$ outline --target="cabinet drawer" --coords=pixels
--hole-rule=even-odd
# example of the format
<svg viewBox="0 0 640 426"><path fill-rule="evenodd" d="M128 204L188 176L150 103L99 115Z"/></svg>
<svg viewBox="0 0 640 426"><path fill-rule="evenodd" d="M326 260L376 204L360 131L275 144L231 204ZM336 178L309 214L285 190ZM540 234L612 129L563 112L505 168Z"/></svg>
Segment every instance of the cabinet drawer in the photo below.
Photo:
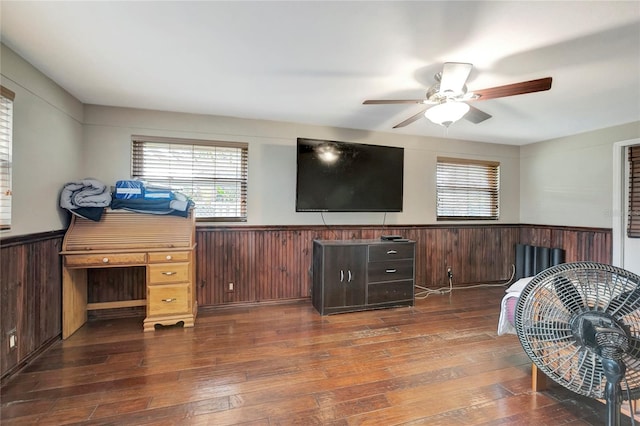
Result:
<svg viewBox="0 0 640 426"><path fill-rule="evenodd" d="M165 285L148 287L147 300L147 312L148 316L170 315L190 312L189 307L190 294L189 291L189 284L175 284L171 285Z"/></svg>
<svg viewBox="0 0 640 426"><path fill-rule="evenodd" d="M398 259L412 259L414 256L414 243L390 243L388 244L378 244L369 246L369 256L368 258L369 262L374 262Z"/></svg>
<svg viewBox="0 0 640 426"><path fill-rule="evenodd" d="M370 262L368 265L368 282L379 282L405 280L413 280L414 276L414 268L413 259L407 259L403 260L398 260L383 262Z"/></svg>
<svg viewBox="0 0 640 426"><path fill-rule="evenodd" d="M148 282L150 285L157 284L173 283L189 281L189 270L190 263L170 263L168 264L154 264L148 265L148 274L149 280Z"/></svg>
<svg viewBox="0 0 640 426"><path fill-rule="evenodd" d="M109 254L65 255L65 265L68 267L81 267L85 268L90 267L99 267L144 264L146 263L146 253L107 253Z"/></svg>
<svg viewBox="0 0 640 426"><path fill-rule="evenodd" d="M368 289L367 304L388 303L396 301L400 301L413 300L414 295L413 290L413 280L408 280L406 281L398 281L372 284L368 285Z"/></svg>
<svg viewBox="0 0 640 426"><path fill-rule="evenodd" d="M152 252L148 253L148 259L149 263L158 263L181 262L188 262L190 259L190 251L176 251L172 252Z"/></svg>

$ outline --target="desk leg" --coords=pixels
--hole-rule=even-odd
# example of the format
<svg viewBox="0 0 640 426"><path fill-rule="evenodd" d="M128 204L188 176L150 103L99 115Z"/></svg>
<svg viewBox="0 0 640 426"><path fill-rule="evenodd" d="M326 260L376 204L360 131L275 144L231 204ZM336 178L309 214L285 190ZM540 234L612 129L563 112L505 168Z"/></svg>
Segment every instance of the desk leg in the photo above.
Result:
<svg viewBox="0 0 640 426"><path fill-rule="evenodd" d="M65 340L81 327L87 320L87 269L69 269L63 266L63 276L62 337Z"/></svg>

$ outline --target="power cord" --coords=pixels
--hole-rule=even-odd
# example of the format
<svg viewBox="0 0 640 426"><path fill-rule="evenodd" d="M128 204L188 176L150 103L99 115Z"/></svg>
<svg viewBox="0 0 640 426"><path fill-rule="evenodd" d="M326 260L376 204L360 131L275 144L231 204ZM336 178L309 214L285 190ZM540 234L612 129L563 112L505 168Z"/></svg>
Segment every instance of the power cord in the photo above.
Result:
<svg viewBox="0 0 640 426"><path fill-rule="evenodd" d="M503 287L511 283L515 275L515 265L511 264L512 270L510 278L506 281L501 283L483 283L466 286L459 286L453 287L453 274L450 267L448 268L447 273L449 283L448 287L442 287L434 289L415 284L414 287L420 291L415 292L414 297L417 299L425 299L431 295L443 295L452 293L454 289L457 290L461 290L478 288L497 287Z"/></svg>
<svg viewBox="0 0 640 426"><path fill-rule="evenodd" d="M322 221L325 227L332 232L335 238L338 239L339 237L333 228L330 227L326 222L322 210L320 213Z"/></svg>
<svg viewBox="0 0 640 426"><path fill-rule="evenodd" d="M453 274L450 268L448 268L447 273L448 277L449 285L448 287L442 287L435 289L420 286L416 284L414 287L420 289L421 291L415 293L414 296L417 299L426 299L428 296L436 294L441 295L453 292Z"/></svg>

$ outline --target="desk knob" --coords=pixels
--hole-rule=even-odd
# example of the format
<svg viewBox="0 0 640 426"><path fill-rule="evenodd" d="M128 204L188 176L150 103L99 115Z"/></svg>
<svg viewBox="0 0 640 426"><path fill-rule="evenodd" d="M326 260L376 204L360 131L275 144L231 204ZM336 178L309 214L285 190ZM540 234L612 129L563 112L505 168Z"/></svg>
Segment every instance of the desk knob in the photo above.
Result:
<svg viewBox="0 0 640 426"><path fill-rule="evenodd" d="M110 260L106 257L102 259L103 263L108 263L109 261Z"/></svg>
<svg viewBox="0 0 640 426"><path fill-rule="evenodd" d="M167 255L166 258L166 260L171 260L172 258L172 256L171 255Z"/></svg>

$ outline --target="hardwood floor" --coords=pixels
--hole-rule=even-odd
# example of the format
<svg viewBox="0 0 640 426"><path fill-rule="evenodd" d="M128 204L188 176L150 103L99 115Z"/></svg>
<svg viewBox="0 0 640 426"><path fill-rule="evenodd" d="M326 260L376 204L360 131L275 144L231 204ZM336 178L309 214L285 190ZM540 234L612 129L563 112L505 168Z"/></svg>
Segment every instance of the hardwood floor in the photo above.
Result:
<svg viewBox="0 0 640 426"><path fill-rule="evenodd" d="M598 425L605 424L605 406L554 385L547 391L533 394L530 388L530 363L515 336L496 336L501 288L457 290L451 295L435 296L416 301L416 307L322 316L313 310L310 301L201 311L193 328L170 327L143 334L141 317L90 322L67 340L59 342L1 388L1 419L3 425L25 424L52 425L70 424L245 425Z"/></svg>

